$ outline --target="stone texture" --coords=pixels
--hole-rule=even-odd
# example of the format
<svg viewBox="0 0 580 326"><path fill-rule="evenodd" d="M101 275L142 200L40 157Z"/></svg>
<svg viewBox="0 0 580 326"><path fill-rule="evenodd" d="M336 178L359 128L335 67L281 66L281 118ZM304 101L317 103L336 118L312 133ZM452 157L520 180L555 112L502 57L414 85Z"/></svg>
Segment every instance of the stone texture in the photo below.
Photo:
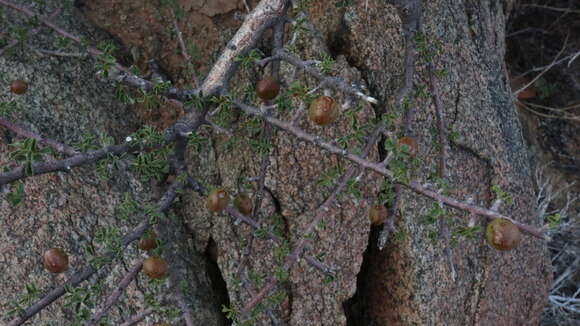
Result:
<svg viewBox="0 0 580 326"><path fill-rule="evenodd" d="M5 325L16 316L7 314L26 293L26 285L34 283L42 295L89 265L85 247L92 244L100 255L106 249L93 239L99 229L110 226L122 235L134 228L144 217L135 213L127 219L121 219L118 208L127 194L139 204L157 200L154 183L144 183L127 171L115 172L109 181L102 181L96 176L94 164L68 171L28 178L24 183L25 199L19 206L13 207L2 194L0 206L0 287L4 294L0 300L0 324ZM105 133L113 137L115 143L122 143L127 135L136 130L142 123L132 107L120 104L115 98L115 88L97 77L96 60L71 57L41 56L29 49L54 49L57 41L54 32L42 29L40 33L29 40L23 50L18 46L12 51L0 56L0 80L2 100L15 100L22 110L6 118L26 126L44 136L69 144L80 141L83 135ZM205 272L196 277L193 271L206 268L205 257L195 252L189 258L189 267L183 278L192 289L191 293L204 289L202 300L191 298L192 306L199 320L206 325L219 325L222 321L218 304L211 300L210 282ZM82 284L81 288L100 285L102 290L92 295L84 307L91 313L93 304L101 304L130 267L144 254L131 245L124 253L122 260L102 269L94 276ZM157 292L157 297L168 292L167 286L152 287L141 273L123 295L117 309L113 309L107 321L117 324L146 307L145 295ZM72 8L63 10L56 21L58 26L71 33L96 41L111 38L95 29ZM65 298L61 298L27 323L37 325L62 325L65 321L75 321L72 308L64 307ZM50 274L42 266L42 253L52 247L62 248L70 257L69 270L61 274ZM17 140L13 134L0 127L3 136L0 140L0 165L9 169L15 166L7 157L12 150L9 143ZM24 21L23 16L3 7L0 16L0 30L9 32ZM62 1L43 1L41 5L27 1L14 1L45 15L61 5ZM25 95L4 94L13 79L23 79L29 82L29 91ZM167 313L160 312L147 317L147 322L167 320ZM183 259L175 258L172 265L176 270L186 264ZM189 247L188 238L179 243L184 254ZM72 46L66 51L75 52L80 51ZM48 155L45 160L63 157ZM17 185L13 184L6 189L15 189ZM25 302L21 306L25 308L30 304Z"/></svg>
<svg viewBox="0 0 580 326"><path fill-rule="evenodd" d="M452 262L457 274L455 280L451 276L451 270L444 257L442 241L434 243L428 239L429 232L436 231L436 227L420 224L419 220L434 203L406 192L401 209L403 215L398 227L410 235L402 241L393 241L383 253L372 248L368 254L369 267L361 275L361 290L357 297L367 304L365 322L374 325L493 325L538 324L551 279L550 265L545 244L535 238L525 237L521 248L505 253L496 252L484 243L483 237L476 241L462 241L452 252ZM447 165L451 174L451 195L465 199L472 195L481 205L490 205L495 196L490 190L491 185L498 185L514 198L514 205L501 210L519 220L536 225L540 222L534 216L534 196L527 153L503 68L505 9L496 1L433 1L424 4L423 26L426 39L432 44L439 43L443 51L434 59L437 69L445 69L449 74L439 82L447 122L460 135L452 144L451 158ZM394 93L393 75L402 65L400 59L401 43L386 30L397 28L398 19L392 15L394 7L374 7L366 10L360 5L347 11L347 30L352 31L345 36L350 46L346 51L351 53L353 60L366 77L370 88L386 98ZM436 140L430 130L435 126L433 105L430 96L418 99L412 123L412 136L419 138L419 156L424 160L420 173L423 179L435 169L438 152L433 144ZM419 61L416 84L422 85L428 78L424 62ZM450 211L455 216L467 218L464 212ZM478 225L485 226L485 221L479 220Z"/></svg>
<svg viewBox="0 0 580 326"><path fill-rule="evenodd" d="M348 322L342 305L359 289L350 306L349 323L371 325L507 325L538 322L550 280L550 268L544 243L526 236L519 250L499 254L484 244L483 239L461 243L451 251L456 275L453 280L440 243L428 239L434 228L418 222L434 203L406 191L401 204L402 219L397 226L409 236L391 241L383 252L376 251L373 233L362 272L358 275L371 230L366 214L383 179L368 173L361 177L363 199L345 196L329 211L325 229L318 229L309 253L325 253L324 262L338 269L336 281L323 285L324 277L301 260L290 272L290 279L280 286L289 296L273 313L286 325L344 325ZM423 24L428 40L441 43L442 53L434 59L437 66L449 72L440 82L447 120L461 135L451 146L451 194L460 198L474 197L484 206L492 201L491 185L498 185L513 196L516 204L503 211L524 222L535 223L528 161L503 70L503 31L508 3L503 1L461 1L439 0L425 3ZM300 33L294 46L303 59L320 59L324 52L335 56L338 74L352 81L362 80L373 94L385 102L401 84L403 43L400 18L395 7L380 2L359 1L346 9L337 9L332 0L315 1L309 13L313 23L309 33ZM14 220L3 220L20 228L2 228L3 260L24 263L24 268L14 263L2 281L11 294L22 290L21 279L30 272L46 285L47 277L29 259L41 243L51 240L62 243L62 247L82 249L72 234L90 234L84 224L70 230L67 225L39 227L49 214L61 214L75 223L110 223L102 216L111 216L124 191L150 188L134 180L120 183L125 187L95 182L89 168L69 175L57 174L28 180L26 193L43 201L18 208L16 213L3 201L1 214ZM176 212L189 228L177 235L191 246L170 248L172 254L183 251L195 257L191 273L199 273L199 284L208 284L201 253L208 252L220 268L209 273L213 278L224 278L231 304L242 305L249 300L253 286L239 282L253 275L271 275L274 266L274 243L254 237L250 227L236 224L228 215L207 213L204 197L186 191ZM274 133L263 213L258 217L263 225L278 225L285 238L294 242L312 218L312 212L330 192L316 183L320 173L339 166L348 167L348 163L319 151L282 132ZM150 59L158 59L176 85L187 87L189 78L165 12L156 2L102 0L88 2L83 12L91 21L120 40L140 68ZM261 157L248 142L260 134L248 130L249 118L234 114L227 126L244 137L235 142L224 135L205 128L199 132L210 139L205 152L189 151L189 171L207 186L222 186L232 193L247 191L245 180L258 176ZM95 110L91 104L74 116L73 104L62 105L68 114L41 111L44 105L22 117L39 117L31 121L39 130L64 141L77 140L80 134L100 126L120 139L128 128L122 121L135 121L132 114L113 103L109 87L95 81L88 64L73 60L53 69L58 72L78 66L66 80L87 76L80 85L89 90L95 82L100 90L58 99L107 101L107 110ZM227 2L229 6L206 6L209 1L179 2L186 11L180 25L186 39L196 44L202 52L194 67L204 72L238 26L245 10L242 1ZM419 156L424 160L418 175L423 179L434 169L438 154L433 144L434 111L430 97L417 97L412 133L420 141ZM351 131L348 121L343 119L326 129L312 126L303 116L298 125L329 140ZM231 89L238 93L263 72L251 69L238 72ZM16 68L16 60L0 57L2 69L15 74L29 68ZM426 78L424 62L419 61L415 85L423 85ZM361 124L374 117L373 108L367 106L357 115ZM34 97L46 100L58 95L47 88ZM266 325L272 321L264 314L255 324ZM286 82L293 71L283 64L283 75ZM53 238L59 234L71 234L69 242ZM159 119L138 111L148 123ZM32 238L35 245L16 250ZM57 205L72 205L71 213ZM179 269L185 273L189 266L181 263ZM167 115L168 124L179 115ZM249 193L254 196L255 184L250 184ZM315 81L305 78L310 87L316 86ZM340 103L346 100L339 94L334 94ZM33 76L34 69L21 76ZM465 212L451 212L465 218ZM38 61L35 70L45 65Z"/></svg>

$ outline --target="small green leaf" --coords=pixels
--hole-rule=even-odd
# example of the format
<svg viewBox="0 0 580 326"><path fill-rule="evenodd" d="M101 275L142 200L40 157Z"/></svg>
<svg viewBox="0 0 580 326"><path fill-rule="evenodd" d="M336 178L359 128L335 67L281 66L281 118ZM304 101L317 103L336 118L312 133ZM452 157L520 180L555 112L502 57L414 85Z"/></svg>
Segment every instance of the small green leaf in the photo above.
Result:
<svg viewBox="0 0 580 326"><path fill-rule="evenodd" d="M24 186L23 182L18 182L12 187L12 191L10 193L6 194L6 198L13 207L16 207L20 205L23 201L25 197Z"/></svg>

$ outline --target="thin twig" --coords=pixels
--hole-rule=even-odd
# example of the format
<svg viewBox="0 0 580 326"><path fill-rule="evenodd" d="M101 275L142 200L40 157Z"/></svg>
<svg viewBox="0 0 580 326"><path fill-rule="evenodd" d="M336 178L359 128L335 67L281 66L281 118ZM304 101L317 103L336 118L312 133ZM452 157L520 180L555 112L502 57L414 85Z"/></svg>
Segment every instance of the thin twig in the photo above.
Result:
<svg viewBox="0 0 580 326"><path fill-rule="evenodd" d="M250 226L255 230L257 230L261 228L260 224L255 220L243 214L233 207L230 206L226 208L226 212L238 220ZM322 272L327 275L335 275L336 271L332 268L326 265L319 260L314 257L310 255L306 255L305 257L312 267L316 268ZM273 241L279 243L283 240L282 239L270 231L267 231L266 236Z"/></svg>
<svg viewBox="0 0 580 326"><path fill-rule="evenodd" d="M149 307L130 317L127 321L120 325L121 326L131 326L135 325L141 321L146 317L154 312L155 312L155 308Z"/></svg>
<svg viewBox="0 0 580 326"><path fill-rule="evenodd" d="M566 48L568 39L568 37L567 37L562 48L555 57L551 64L550 64L544 68L544 70L535 77L527 84L523 86L519 89L514 92L513 91L513 96L517 97L517 95L531 86L542 76L554 66L556 65L557 61L557 60Z"/></svg>
<svg viewBox="0 0 580 326"><path fill-rule="evenodd" d="M444 109L438 85L438 81L435 75L434 66L431 61L428 65L429 81L430 89L435 107L435 111L437 119L438 130L440 151L439 160L439 177L445 181L449 181L449 172L446 166L449 156L450 147L449 145L448 130L444 114ZM456 274L455 268L452 259L452 254L450 246L450 234L446 215L439 219L439 228L440 234L443 240L443 250L448 262L451 273L452 280L455 280ZM438 202L440 208L443 208L443 203Z"/></svg>
<svg viewBox="0 0 580 326"><path fill-rule="evenodd" d="M561 8L543 5L533 4L523 4L522 7L530 7L544 9L560 12L569 13L573 13L580 14L580 10L576 10L568 8Z"/></svg>
<svg viewBox="0 0 580 326"><path fill-rule="evenodd" d="M528 70L525 72L520 74L516 77L513 79L516 79L524 77L531 73L539 71L542 71L546 69L550 69L550 68L568 61L568 65L570 65L580 53L580 52L576 52L578 53L571 54L554 61L547 65L533 68Z"/></svg>
<svg viewBox="0 0 580 326"><path fill-rule="evenodd" d="M413 89L413 85L416 68L417 46L415 38L417 33L421 27L421 17L422 9L420 0L415 0L407 3L408 8L399 8L403 13L402 15L405 44L404 75L404 80L403 84L397 91L393 99L394 105L400 108L404 106L404 101ZM396 184L393 186L394 194L394 198L392 203L388 209L388 218L383 225L378 238L378 245L379 251L383 249L390 234L396 232L395 219L398 215L398 208L402 193L401 185ZM403 118L401 122L397 122L395 128L397 132L402 129L403 134L409 134L413 111L411 107L405 110ZM386 167L393 153L388 153L383 163Z"/></svg>
<svg viewBox="0 0 580 326"><path fill-rule="evenodd" d="M11 122L4 118L0 117L0 126L3 126L8 129L21 136L35 139L41 144L52 148L58 152L71 156L80 154L79 151L69 146L56 141L51 139L45 138L29 129L25 127L15 123Z"/></svg>
<svg viewBox="0 0 580 326"><path fill-rule="evenodd" d="M0 55L1 57L4 53L6 51L20 43L20 40L13 40L4 47L0 49ZM40 31L40 27L36 27L32 29L27 33L26 37L29 38L35 35ZM60 8L55 10L48 16L47 20L52 20L61 13L61 9Z"/></svg>
<svg viewBox="0 0 580 326"><path fill-rule="evenodd" d="M170 286L174 287L173 293L174 291L175 298L185 320L186 326L195 326L194 318L195 314L192 308L189 306L180 286L177 286L181 279L176 275L172 274L169 275L169 282Z"/></svg>
<svg viewBox="0 0 580 326"><path fill-rule="evenodd" d="M366 101L374 104L378 103L378 100L371 96L365 94L352 86L342 78L328 76L320 72L319 69L313 67L302 60L297 56L284 49L280 49L275 51L274 57L269 58L269 60L283 60L295 66L299 67L312 76L319 80L323 84L350 95L356 96ZM257 64L261 64L261 62L257 60Z"/></svg>
<svg viewBox="0 0 580 326"><path fill-rule="evenodd" d="M270 154L267 150L262 156L259 168L259 174L257 180L257 185L255 195L252 215L254 220L258 220L263 201L265 186L266 175L270 164ZM275 51L284 47L284 33L286 21L284 20L279 20L273 27L273 37L272 46ZM253 249L253 245L254 237L251 237L248 244L241 257L238 269L238 275L242 275L246 266ZM262 141L267 143L271 142L273 134L273 127L265 122L261 122L263 124L260 137ZM280 62L276 60L272 62L271 69L271 76L275 79L280 80ZM263 104L263 109L269 113L270 109L269 108L271 101L265 101ZM287 3L282 15L286 15L288 7Z"/></svg>
<svg viewBox="0 0 580 326"><path fill-rule="evenodd" d="M283 48L284 43L285 29L286 21L282 20L276 24L273 28L273 48L275 52ZM280 62L275 60L272 64L272 77L278 79L279 79L280 67ZM283 14L286 15L288 7L288 3Z"/></svg>
<svg viewBox="0 0 580 326"><path fill-rule="evenodd" d="M256 295L255 289L252 285L252 283L248 280L246 276L240 276L240 278L244 287L244 288L252 297ZM266 312L267 314L270 318L273 326L280 326L282 325L278 318L274 315L274 313L270 308L266 308Z"/></svg>
<svg viewBox="0 0 580 326"><path fill-rule="evenodd" d="M542 105L524 101L525 104L538 108L544 109L550 111L561 113L567 111L576 109L580 109L580 103L578 104L570 105L565 107L559 108L554 108Z"/></svg>
<svg viewBox="0 0 580 326"><path fill-rule="evenodd" d="M522 106L517 106L523 108L528 111L543 118L556 119L574 121L580 121L580 116L572 115L568 115L564 114L564 116L560 116L538 112L537 110L530 108L533 107L538 107L544 109L554 110L558 110L559 109L543 107L529 102L518 101L521 105Z"/></svg>
<svg viewBox="0 0 580 326"><path fill-rule="evenodd" d="M214 129L218 132L226 135L230 137L233 137L234 135L232 131L228 129L222 127L215 123L212 118L208 117L206 117L204 121L205 123Z"/></svg>
<svg viewBox="0 0 580 326"><path fill-rule="evenodd" d="M415 37L421 26L421 17L422 9L420 0L413 0L406 3L407 8L401 8L400 10L404 12L402 17L405 42L404 69L404 81L402 86L397 91L394 97L394 104L401 107L404 100L413 88L413 81L415 73L415 67L417 52Z"/></svg>
<svg viewBox="0 0 580 326"><path fill-rule="evenodd" d="M44 49L34 49L34 51L41 55L48 55L66 57L76 57L83 58L88 56L88 54L86 53L74 53L68 52L56 51Z"/></svg>
<svg viewBox="0 0 580 326"><path fill-rule="evenodd" d="M187 301L187 299L183 292L185 290L180 286L176 286L185 278L182 274L181 269L176 266L169 274L168 280L170 287L174 288L173 292L178 305L185 320L186 326L193 326L195 314ZM172 159L175 170L177 175L187 175L186 154L188 142L188 138L184 136L178 136L175 141L174 150L174 155ZM156 233L159 235L167 234L167 224L159 224L154 226ZM173 250L168 250L171 248L166 248L164 255L166 255L169 261L177 262L180 258L178 258L173 254ZM176 245L174 241L170 246Z"/></svg>
<svg viewBox="0 0 580 326"><path fill-rule="evenodd" d="M37 175L59 171L69 171L74 167L95 162L106 158L110 155L119 155L127 152L131 149L127 143L122 145L116 145L108 146L102 149L94 151L78 154L67 159L36 163L32 164L33 175ZM0 185L5 184L28 177L24 167L21 166L8 172L0 174Z"/></svg>
<svg viewBox="0 0 580 326"><path fill-rule="evenodd" d="M191 64L193 68L194 63L193 63L192 59L187 50L187 48L183 39L183 34L180 29L178 24L177 17L175 13L175 11L172 7L171 11L174 28L175 28L178 41L182 54L185 59L187 63ZM200 83L197 77L195 70L194 70L191 77L194 87L199 87Z"/></svg>
<svg viewBox="0 0 580 326"><path fill-rule="evenodd" d="M90 318L84 325L87 326L92 326L97 325L100 319L104 317L107 313L119 299L120 297L128 286L134 279L141 269L142 268L144 259L140 259L133 267L125 276L117 286L116 288L106 300L103 305L103 307Z"/></svg>

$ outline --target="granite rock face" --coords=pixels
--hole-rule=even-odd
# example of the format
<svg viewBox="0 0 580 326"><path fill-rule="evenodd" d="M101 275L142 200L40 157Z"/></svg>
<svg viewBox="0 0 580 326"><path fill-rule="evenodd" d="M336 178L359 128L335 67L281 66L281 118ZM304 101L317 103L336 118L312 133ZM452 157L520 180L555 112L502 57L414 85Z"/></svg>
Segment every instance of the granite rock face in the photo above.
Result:
<svg viewBox="0 0 580 326"><path fill-rule="evenodd" d="M450 263L443 253L443 242L430 240L437 227L419 223L434 203L408 191L403 193L397 225L404 237L391 238L383 252L376 250L376 233L366 217L384 179L368 172L358 178L357 192L344 193L312 237L308 252L314 256L324 254L324 263L338 270L333 282L302 260L296 263L278 289L288 294L281 304L255 321L259 325L269 325L274 318L284 325L506 325L538 322L550 281L550 267L545 244L526 236L520 248L508 253L496 253L480 240L462 241L453 249ZM533 225L533 193L525 148L503 70L503 28L510 3L503 1L462 1L440 0L424 4L423 26L427 41L441 48L434 60L436 68L448 71L439 83L448 123L460 135L452 141L450 194L464 200L471 196L482 205L488 205L495 199L490 186L497 185L514 197L514 205L502 212ZM73 270L87 259L81 251L99 226L116 224L124 231L137 221L116 221L115 210L126 192L142 203L159 195L158 185L141 182L123 171L110 182L98 181L91 167L26 180L27 201L16 209L1 201L0 258L9 268L0 281L11 294L22 293L27 278L47 289L63 276L46 275L38 261L46 242L74 253L71 263ZM268 162L262 211L256 219L291 243L297 241L332 188L321 186L320 176L334 170L348 168L351 164L280 131L272 130L271 151L264 155L251 142L261 139L262 123L236 113L223 116L228 128L241 137L234 139L212 129L199 130L209 141L202 150L189 149L188 171L207 187L223 187L231 193L246 192L254 199L257 177L264 163ZM230 306L243 306L259 288L255 280L276 272L281 246L255 236L254 230L225 214L209 214L200 195L185 191L175 212L180 221L160 231L161 237L180 239L168 249L172 258L189 257L175 264L195 291L188 298L205 325L220 324L216 291L222 281ZM16 77L32 81L30 94L18 99L26 109L14 116L39 132L67 143L78 141L83 133L105 131L120 141L142 121L153 124L156 116L137 113L113 101L113 88L96 78L93 61L52 57L40 58L29 54L0 57L1 83ZM401 11L381 1L359 1L342 10L332 0L314 1L309 10L309 33L298 33L293 48L304 59L321 60L326 53L337 61L333 74L362 85L386 104L402 83L404 46ZM167 20L168 10L155 2L102 0L87 2L81 16L65 14L61 27L93 38L100 33L78 20L83 17L117 39L139 68L151 59L158 60L175 85L190 87L189 74ZM201 57L192 64L197 71L205 72L240 24L247 3L252 8L257 2L253 1L178 1L183 11L180 25L185 39L199 47ZM410 134L419 140L419 178L426 179L436 167L438 155L431 130L436 125L432 97L415 94ZM325 139L337 139L354 131L349 119L343 117L326 129L312 125L302 113L296 125ZM242 68L232 81L231 91L238 95L268 72ZM355 115L360 126L370 121L386 107L363 105ZM144 307L140 288L130 288L126 305L137 311ZM419 57L414 86L425 87L425 61ZM296 72L282 63L282 79L287 83ZM63 311L53 307L47 321L65 319ZM55 42L49 32L42 32L36 44ZM309 87L317 87L317 82L298 72L298 77ZM116 283L121 271L116 268L106 282ZM332 94L340 104L350 102L341 94ZM449 210L462 221L467 217L464 212ZM1 161L6 162L7 144L3 142ZM11 298L3 298L0 305L4 312ZM282 118L295 119L294 113L280 112ZM378 148L369 157L378 160ZM131 248L127 260L138 254ZM204 294L211 300L204 306ZM166 124L176 118L170 114Z"/></svg>
<svg viewBox="0 0 580 326"><path fill-rule="evenodd" d="M430 235L439 233L437 226L419 223L433 206L433 202L406 191L401 208L402 219L398 227L409 235L402 241L392 243L382 252L371 248L367 254L368 267L362 274L357 303L361 305L354 316L370 325L491 325L538 324L547 296L551 280L551 267L545 242L526 235L519 249L504 253L493 250L485 244L483 236L471 241L459 238L459 243L452 251L450 264L444 252L443 241L430 241ZM439 53L431 59L436 68L446 72L438 81L447 123L458 135L451 140L450 160L446 163L451 175L449 189L451 195L464 200L470 197L481 205L490 207L496 196L490 189L494 184L513 196L514 204L501 210L517 219L533 225L543 224L535 218L533 186L527 149L524 141L504 69L504 27L510 1L483 1L476 4L471 1L424 1L422 40ZM370 88L385 98L391 97L400 80L396 77L403 65L400 39L397 30L399 17L392 16L395 8L377 6L366 10L360 7L348 9L345 15L346 30L351 32L343 36L350 46L343 51L351 54L353 64L362 70ZM437 136L430 131L436 128L435 110L431 95L416 98L416 110L411 120L411 135L419 140L419 157L424 158L419 177L424 180L436 169L438 157ZM415 85L423 85L429 79L424 58L419 54ZM470 218L462 211L449 210L458 228ZM477 224L484 229L487 222L478 218Z"/></svg>
<svg viewBox="0 0 580 326"><path fill-rule="evenodd" d="M34 284L43 293L63 283L66 279L87 266L85 247L91 243L97 229L107 225L119 225L119 232L126 232L135 221L118 221L117 208L125 192L139 200L148 200L143 184L126 173L118 172L115 182L101 182L95 173L94 164L67 172L61 172L29 178L24 183L25 197L21 204L15 207L6 200L5 193L0 203L0 263L2 267L0 286L5 294L0 300L0 306L2 325L13 319L5 314L15 306L11 303L26 294L26 284ZM91 59L40 55L31 49L54 49L57 41L55 34L42 28L38 34L30 38L24 47L17 46L0 56L0 83L4 92L12 79L23 79L30 85L26 93L18 96L10 94L7 99L17 101L20 111L4 117L17 122L44 136L68 144L80 142L87 133L96 136L100 133L112 136L116 142L122 141L126 135L137 128L139 123L131 109L117 102L114 97L114 87L96 77L95 61ZM102 39L108 37L88 26L68 9L58 14L58 23L63 29L84 37ZM42 253L52 247L62 248L70 257L69 270L61 274L52 274L45 270L42 264ZM70 312L62 310L62 299L33 323L43 324L70 318ZM18 139L11 133L2 129L3 136L0 142L0 165L14 168L7 156L12 149L9 143ZM0 26L2 30L10 31L24 21L23 16L3 7ZM60 6L61 1L46 1L43 6L31 6L32 10L41 10L45 16ZM109 282L118 279L121 269L116 268L109 278L100 278ZM61 158L61 155L48 155L46 159ZM10 190L16 191L18 183L9 185ZM135 299L136 292L133 288L128 296ZM30 1L18 1L19 5L30 5ZM92 279L88 284L96 285L98 279ZM75 52L75 48L71 47L69 52ZM130 255L135 256L136 252L132 250Z"/></svg>
<svg viewBox="0 0 580 326"><path fill-rule="evenodd" d="M121 207L129 198L139 205L159 200L156 184L143 181L125 168L114 172L108 180L101 180L95 170L95 165L91 164L68 171L30 177L23 182L25 195L22 202L15 206L9 202L7 193L3 193L0 202L0 286L4 294L0 300L0 324L5 325L18 315L16 301L24 309L45 293L62 284L71 277L90 265L86 247L92 245L98 255L106 253L106 246L97 240L97 234L124 235L145 219L138 211L124 216ZM132 107L120 103L115 97L115 86L98 76L97 61L91 58L41 55L34 50L56 50L59 41L54 32L42 27L37 34L29 38L24 47L16 46L0 56L0 80L2 100L15 100L20 110L2 117L20 124L41 135L69 145L83 141L83 136L91 134L98 141L100 135L109 135L114 143L123 143L128 135L137 130L143 123ZM78 311L90 314L110 293L129 269L143 255L133 243L124 252L122 258L103 268L82 285L77 295L92 293ZM187 269L184 280L188 286L198 283L193 289L204 289L203 301L211 308L208 312L203 305L191 305L201 320L211 315L204 324L219 325L222 321L218 304L212 301L212 290L207 290L210 280L204 272L198 277L193 271L206 268L205 257L195 252L186 259L175 258L174 269ZM148 284L148 278L140 274L128 288L119 304L119 310L112 310L108 322L119 324L135 313L148 307L145 301L147 295L168 292L165 285L154 287ZM112 37L96 29L74 8L61 9L55 21L61 29L96 42ZM32 325L61 325L66 321L77 320L72 308L62 306L72 300L72 296L65 295L33 318ZM43 267L42 256L45 251L53 247L60 248L68 254L70 263L67 271L53 275ZM0 165L9 168L16 167L7 157L13 149L10 144L20 139L14 134L0 127ZM28 19L10 9L3 8L0 17L0 30L11 33ZM27 1L14 1L46 16L62 6L62 1L44 1L40 4ZM23 79L29 83L28 91L22 95L7 93L11 80ZM192 247L191 237L172 231L172 239L183 237L179 243L181 253ZM40 291L28 301L20 301L27 296L26 285L34 285ZM160 312L147 317L148 321L163 321L167 314ZM44 156L45 160L64 158L59 153ZM20 183L12 183L5 190L15 192ZM71 44L64 52L80 52L78 48ZM159 296L160 301L169 300Z"/></svg>

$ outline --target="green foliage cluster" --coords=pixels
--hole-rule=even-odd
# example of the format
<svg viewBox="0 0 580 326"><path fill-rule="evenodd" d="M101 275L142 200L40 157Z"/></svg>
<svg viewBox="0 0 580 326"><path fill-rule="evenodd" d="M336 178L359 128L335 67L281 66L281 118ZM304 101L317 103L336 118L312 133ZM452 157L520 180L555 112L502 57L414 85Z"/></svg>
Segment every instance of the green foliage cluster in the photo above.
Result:
<svg viewBox="0 0 580 326"><path fill-rule="evenodd" d="M10 316L17 314L21 314L25 312L25 308L29 307L33 303L37 300L41 292L34 282L26 284L26 293L17 299L11 299L11 309L7 311L7 315Z"/></svg>
<svg viewBox="0 0 580 326"><path fill-rule="evenodd" d="M394 139L387 139L384 143L384 147L387 152L392 154L392 158L389 162L389 167L393 175L394 180L405 182L409 182L414 175L416 170L419 165L420 161L411 157L408 146L400 146L398 140Z"/></svg>
<svg viewBox="0 0 580 326"><path fill-rule="evenodd" d="M335 7L340 8L346 8L353 5L357 1L355 0L339 0L335 1Z"/></svg>
<svg viewBox="0 0 580 326"><path fill-rule="evenodd" d="M99 59L96 64L96 68L103 74L103 77L108 78L110 69L116 65L117 61L113 53L117 50L117 47L113 41L106 40L101 42L97 45L97 49L103 52L99 55Z"/></svg>
<svg viewBox="0 0 580 326"><path fill-rule="evenodd" d="M504 191L497 185L493 185L491 188L491 191L496 195L496 199L499 199L503 201L509 206L513 205L513 199L509 194Z"/></svg>
<svg viewBox="0 0 580 326"><path fill-rule="evenodd" d="M75 319L71 321L73 326L81 326L84 322L90 318L92 311L96 305L96 300L103 294L102 291L103 287L102 283L96 283L96 284L83 287L75 287L65 286L66 294L64 298L64 307L70 309Z"/></svg>
<svg viewBox="0 0 580 326"><path fill-rule="evenodd" d="M20 164L23 164L25 173L27 176L31 176L34 174L33 167L33 163L36 162L42 161L45 155L51 154L53 152L48 148L39 146L37 140L33 138L28 138L17 142L10 145L15 149L9 154L9 159L10 159Z"/></svg>
<svg viewBox="0 0 580 326"><path fill-rule="evenodd" d="M234 60L242 65L243 68L248 69L252 68L257 60L260 60L263 56L260 51L256 49L252 49L246 54L235 58Z"/></svg>
<svg viewBox="0 0 580 326"><path fill-rule="evenodd" d="M16 102L16 101L13 100L9 101L0 101L0 116L8 116L15 112L21 111L20 105Z"/></svg>

